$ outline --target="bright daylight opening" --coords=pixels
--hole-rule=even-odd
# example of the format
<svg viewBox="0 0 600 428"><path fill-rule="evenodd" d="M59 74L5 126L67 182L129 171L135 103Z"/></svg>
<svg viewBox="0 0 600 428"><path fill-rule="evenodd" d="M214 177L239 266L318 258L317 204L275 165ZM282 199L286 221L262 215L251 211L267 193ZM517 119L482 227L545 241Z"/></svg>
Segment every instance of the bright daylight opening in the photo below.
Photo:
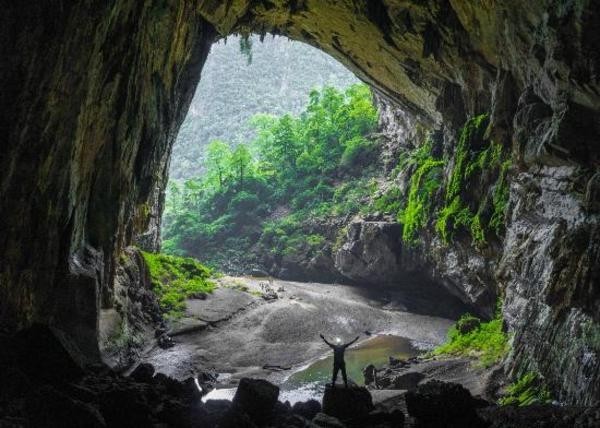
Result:
<svg viewBox="0 0 600 428"><path fill-rule="evenodd" d="M400 232L397 222L400 200L394 199L396 171L403 166L389 140L381 131L376 95L341 64L315 48L280 37L248 38L230 37L213 45L195 96L173 150L162 228L162 254L145 253L161 308L167 318L173 346L153 350L145 357L158 371L182 379L196 374L206 398L232 398L241 377L262 377L280 386L282 402L320 399L333 367L342 369L337 381L365 385L363 369L413 357L442 343L453 319L464 309L460 302L417 275L403 273L398 259ZM338 367L338 350L358 338L345 354L346 365ZM389 287L402 282L402 288ZM445 305L436 305L441 297Z"/></svg>

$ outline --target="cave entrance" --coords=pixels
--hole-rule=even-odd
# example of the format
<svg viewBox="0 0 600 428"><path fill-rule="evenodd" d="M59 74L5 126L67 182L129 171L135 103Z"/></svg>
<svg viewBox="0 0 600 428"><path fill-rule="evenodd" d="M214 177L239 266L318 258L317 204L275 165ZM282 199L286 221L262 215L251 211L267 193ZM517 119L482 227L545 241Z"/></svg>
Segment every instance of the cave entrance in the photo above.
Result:
<svg viewBox="0 0 600 428"><path fill-rule="evenodd" d="M205 64L202 78L172 152L162 231L162 255L145 254L162 310L168 319L168 334L175 339L175 347L153 351L146 358L157 370L179 378L188 377L190 369L209 368L219 373L221 390L210 398L225 397L234 390L226 387L249 373L279 383L291 401L319 396L329 375L330 358L320 359L328 349L319 339L319 332L344 341L361 335L357 349L348 353L348 375L360 385L366 360L382 366L390 358L408 358L443 341L451 319L464 310L462 305L446 293L434 290L424 278L402 273L397 262L401 248L398 222L378 198L379 187L391 185L391 172L397 162L389 148L389 140L379 135L379 117L376 96L346 68L316 48L280 37L266 39L231 37L214 44ZM376 233L364 243L352 231L353 217ZM376 247L356 259L349 249L352 240ZM447 304L435 309L431 303L443 295ZM368 257L381 259L369 266ZM423 316L432 312L445 317Z"/></svg>

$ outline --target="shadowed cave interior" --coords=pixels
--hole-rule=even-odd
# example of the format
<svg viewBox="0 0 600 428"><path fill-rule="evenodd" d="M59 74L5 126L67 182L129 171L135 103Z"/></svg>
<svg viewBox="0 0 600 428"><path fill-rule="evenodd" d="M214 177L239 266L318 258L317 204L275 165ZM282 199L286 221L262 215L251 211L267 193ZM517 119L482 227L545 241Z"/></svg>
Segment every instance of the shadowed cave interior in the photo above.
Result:
<svg viewBox="0 0 600 428"><path fill-rule="evenodd" d="M598 426L600 390L599 186L600 88L598 81L600 15L591 1L255 1L55 2L9 2L1 16L0 128L5 136L0 163L0 360L4 379L0 388L1 426L427 426ZM312 92L303 105L254 120L255 134L239 133L224 145L212 144L210 122L185 123L199 81L211 73L207 58L227 37L240 62L277 63L276 51L292 52L292 45L276 47L273 34L320 49L347 68L361 82ZM352 386L333 388L324 384L330 362L318 333L348 341L358 333L363 338L346 355ZM173 146L178 137L207 133L203 154L190 152L187 164ZM321 78L326 74L306 47L294 59ZM261 96L245 110L267 113L268 97ZM222 55L216 62L225 70L237 61ZM219 84L235 74L213 73ZM177 173L168 175L172 164L186 165ZM231 166L222 177L220 163Z"/></svg>

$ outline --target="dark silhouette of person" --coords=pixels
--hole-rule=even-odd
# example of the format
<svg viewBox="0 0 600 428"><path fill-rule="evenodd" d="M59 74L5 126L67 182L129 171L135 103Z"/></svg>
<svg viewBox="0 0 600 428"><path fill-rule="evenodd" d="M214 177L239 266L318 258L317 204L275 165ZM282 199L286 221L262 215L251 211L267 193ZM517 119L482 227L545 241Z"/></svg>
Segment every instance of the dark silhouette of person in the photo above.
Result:
<svg viewBox="0 0 600 428"><path fill-rule="evenodd" d="M320 336L327 345L333 349L334 355L333 375L331 384L333 389L335 388L338 372L341 370L344 383L345 387L348 388L347 376L344 358L344 354L346 349L359 339L359 335L352 341L345 344L333 344L327 341L322 333Z"/></svg>

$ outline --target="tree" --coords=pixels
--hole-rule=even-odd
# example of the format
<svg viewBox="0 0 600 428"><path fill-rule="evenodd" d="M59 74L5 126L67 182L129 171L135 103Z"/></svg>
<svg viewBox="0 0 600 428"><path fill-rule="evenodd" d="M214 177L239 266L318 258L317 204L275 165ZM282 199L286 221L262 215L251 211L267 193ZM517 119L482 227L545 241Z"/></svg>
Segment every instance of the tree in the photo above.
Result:
<svg viewBox="0 0 600 428"><path fill-rule="evenodd" d="M206 176L209 183L214 182L218 183L218 190L222 190L227 174L227 170L230 164L232 155L230 147L224 142L220 140L214 140L206 147Z"/></svg>
<svg viewBox="0 0 600 428"><path fill-rule="evenodd" d="M251 154L248 148L245 144L239 144L232 153L231 158L230 164L234 172L236 179L239 184L239 190L243 190L244 186L244 177L249 173L253 159Z"/></svg>

